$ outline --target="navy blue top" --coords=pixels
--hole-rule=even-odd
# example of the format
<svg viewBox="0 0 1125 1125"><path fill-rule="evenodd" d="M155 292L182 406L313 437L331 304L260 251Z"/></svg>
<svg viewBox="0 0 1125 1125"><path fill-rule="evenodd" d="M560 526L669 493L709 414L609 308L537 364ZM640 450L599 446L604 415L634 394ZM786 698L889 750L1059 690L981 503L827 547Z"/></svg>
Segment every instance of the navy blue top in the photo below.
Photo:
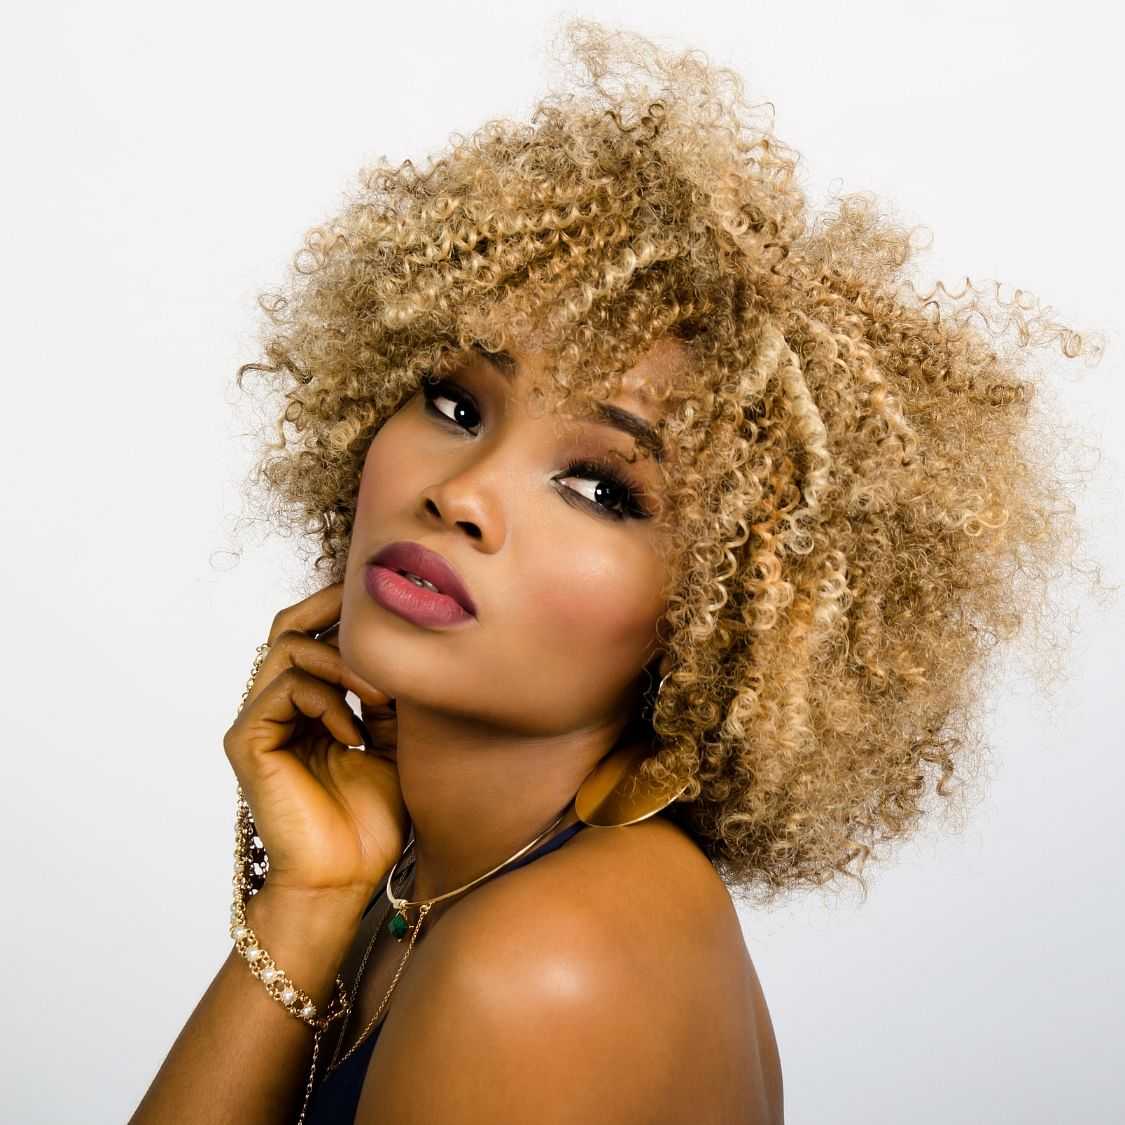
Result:
<svg viewBox="0 0 1125 1125"><path fill-rule="evenodd" d="M386 1016L354 1053L335 1070L319 1078L310 1098L305 1117L306 1125L352 1125L369 1063ZM512 864L493 877L498 878L509 871L525 865L559 847L586 826L584 822L578 821ZM385 886L368 906L364 916L386 895ZM318 1058L318 1072L327 1063Z"/></svg>

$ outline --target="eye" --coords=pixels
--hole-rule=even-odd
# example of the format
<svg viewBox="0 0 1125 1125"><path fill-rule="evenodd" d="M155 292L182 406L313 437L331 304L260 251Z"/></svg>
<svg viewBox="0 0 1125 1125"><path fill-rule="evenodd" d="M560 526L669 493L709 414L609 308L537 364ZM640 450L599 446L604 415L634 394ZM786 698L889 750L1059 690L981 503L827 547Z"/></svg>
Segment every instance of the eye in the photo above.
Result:
<svg viewBox="0 0 1125 1125"><path fill-rule="evenodd" d="M596 482L590 490L589 496L568 488L582 503L615 519L635 518L640 519L651 518L640 502L640 489L631 483L608 461L598 458L573 461L557 480L571 479Z"/></svg>
<svg viewBox="0 0 1125 1125"><path fill-rule="evenodd" d="M453 384L444 380L428 378L423 381L422 391L425 398L427 411L464 429L466 425L479 425L479 414L468 395ZM436 403L453 403L453 409L449 414ZM465 423L464 411L477 418L477 423Z"/></svg>

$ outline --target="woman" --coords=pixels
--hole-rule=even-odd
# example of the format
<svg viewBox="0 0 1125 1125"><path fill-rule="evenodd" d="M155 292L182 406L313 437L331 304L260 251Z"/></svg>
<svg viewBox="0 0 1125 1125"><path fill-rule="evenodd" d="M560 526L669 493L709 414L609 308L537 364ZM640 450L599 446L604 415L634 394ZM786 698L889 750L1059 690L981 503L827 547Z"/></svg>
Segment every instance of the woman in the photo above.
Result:
<svg viewBox="0 0 1125 1125"><path fill-rule="evenodd" d="M569 41L589 76L582 93L545 98L529 124L491 122L424 172L378 165L344 213L309 234L289 291L271 298L264 364L285 404L260 477L295 527L314 529L329 583L276 616L225 744L240 790L231 954L169 1054L132 1121L477 1122L782 1122L782 1071L769 1015L731 897L760 902L858 872L874 844L913 829L931 780L938 795L978 743L975 702L984 655L1040 607L1043 577L1078 541L1055 460L1059 430L1031 433L1032 380L969 324L987 305L896 286L914 247L861 196L811 223L790 150L746 116L738 77L693 53L671 57L644 40L572 20ZM1062 339L1067 356L1089 346L1026 305L1004 313L1022 344Z"/></svg>

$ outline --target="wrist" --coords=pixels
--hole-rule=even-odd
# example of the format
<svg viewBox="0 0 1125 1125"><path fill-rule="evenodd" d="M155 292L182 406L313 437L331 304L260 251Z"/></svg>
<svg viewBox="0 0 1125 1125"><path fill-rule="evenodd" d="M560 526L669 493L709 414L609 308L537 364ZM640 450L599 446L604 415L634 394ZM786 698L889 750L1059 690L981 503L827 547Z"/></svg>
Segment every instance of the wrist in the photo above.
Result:
<svg viewBox="0 0 1125 1125"><path fill-rule="evenodd" d="M372 893L362 891L314 890L292 887L281 884L271 885L267 877L266 884L246 902L246 919L253 928L255 918L286 940L299 940L311 945L331 946L350 943L359 927Z"/></svg>
<svg viewBox="0 0 1125 1125"><path fill-rule="evenodd" d="M322 1015L333 993L337 974L355 940L366 904L357 895L303 890L281 886L270 887L268 883L245 904L245 919L258 945L295 986L309 994Z"/></svg>

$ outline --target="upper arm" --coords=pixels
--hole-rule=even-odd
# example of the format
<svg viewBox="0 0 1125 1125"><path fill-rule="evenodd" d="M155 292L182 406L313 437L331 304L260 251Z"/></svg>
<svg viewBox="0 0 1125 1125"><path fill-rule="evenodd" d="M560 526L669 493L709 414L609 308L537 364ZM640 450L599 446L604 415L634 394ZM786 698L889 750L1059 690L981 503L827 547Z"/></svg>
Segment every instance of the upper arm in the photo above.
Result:
<svg viewBox="0 0 1125 1125"><path fill-rule="evenodd" d="M533 1125L552 1125L592 1119L610 1125L652 1125L666 1118L676 1079L676 1061L652 1009L653 988L639 988L627 977L627 960L621 955L606 957L596 943L569 940L574 932L543 918L517 928L491 924L433 950L410 991L409 1002L387 1019L364 1086L354 1125L430 1125L437 1121L458 1125Z"/></svg>

